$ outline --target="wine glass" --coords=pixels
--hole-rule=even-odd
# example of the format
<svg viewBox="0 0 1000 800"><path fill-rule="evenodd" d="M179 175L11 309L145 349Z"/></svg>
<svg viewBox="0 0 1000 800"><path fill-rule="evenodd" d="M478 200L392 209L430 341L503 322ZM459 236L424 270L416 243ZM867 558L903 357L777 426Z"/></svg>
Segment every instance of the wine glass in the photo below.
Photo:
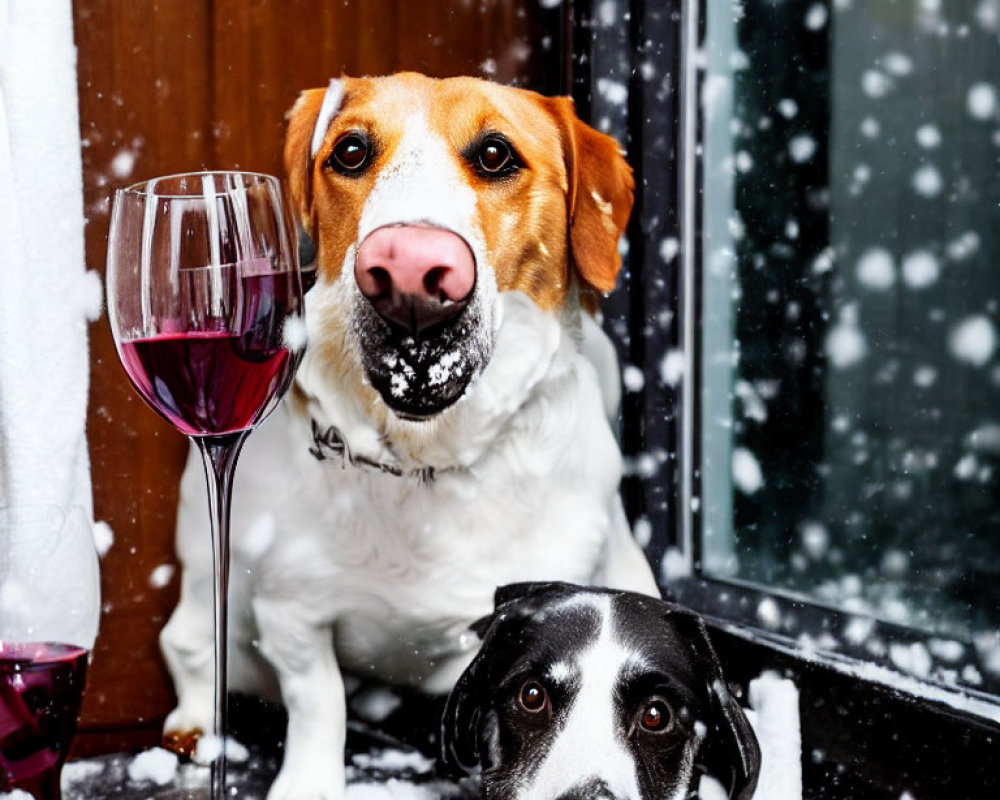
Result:
<svg viewBox="0 0 1000 800"><path fill-rule="evenodd" d="M76 728L88 663L88 654L96 636L100 606L99 568L89 515L81 508L50 505L19 505L0 508L0 794L20 790L39 800L60 800L60 773Z"/></svg>
<svg viewBox="0 0 1000 800"><path fill-rule="evenodd" d="M229 526L232 480L239 452L249 432L272 411L290 383L304 344L301 283L295 242L278 179L262 174L233 171L188 173L152 179L115 192L109 235L107 271L108 312L118 355L134 387L151 408L192 439L202 454L208 487L215 571L215 735L222 746L212 764L210 787L212 800L222 800L225 789L227 595L229 564Z"/></svg>

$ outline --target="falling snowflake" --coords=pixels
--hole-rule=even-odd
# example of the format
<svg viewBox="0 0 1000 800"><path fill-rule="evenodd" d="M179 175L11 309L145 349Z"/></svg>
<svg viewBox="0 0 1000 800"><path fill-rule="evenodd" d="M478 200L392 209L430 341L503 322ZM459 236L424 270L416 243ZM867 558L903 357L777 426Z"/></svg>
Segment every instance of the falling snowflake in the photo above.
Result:
<svg viewBox="0 0 1000 800"><path fill-rule="evenodd" d="M939 170L933 165L928 164L921 167L913 174L912 181L912 185L914 189L918 194L927 198L933 198L940 194L943 188L943 179Z"/></svg>
<svg viewBox="0 0 1000 800"><path fill-rule="evenodd" d="M925 250L919 250L907 254L902 260L902 272L904 281L909 288L918 289L926 288L937 282L940 272L939 260L931 253Z"/></svg>
<svg viewBox="0 0 1000 800"><path fill-rule="evenodd" d="M826 7L820 3L814 3L808 10L805 17L804 23L807 29L814 31L818 31L826 25L828 18L828 13Z"/></svg>
<svg viewBox="0 0 1000 800"><path fill-rule="evenodd" d="M973 315L962 320L951 332L949 338L949 347L953 356L957 359L977 367L981 367L990 361L997 347L997 337L996 330L992 322L988 317L981 315Z"/></svg>
<svg viewBox="0 0 1000 800"><path fill-rule="evenodd" d="M883 97L889 93L893 86L893 82L891 78L882 71L874 69L869 69L862 74L862 89L866 95L872 98L879 98Z"/></svg>
<svg viewBox="0 0 1000 800"><path fill-rule="evenodd" d="M733 450L732 457L732 475L734 486L740 491L748 495L754 494L764 486L764 478L759 462L754 454L744 447L738 447Z"/></svg>
<svg viewBox="0 0 1000 800"><path fill-rule="evenodd" d="M916 139L919 145L926 149L932 149L940 146L942 139L940 130L936 125L930 124L925 124L916 130Z"/></svg>
<svg viewBox="0 0 1000 800"><path fill-rule="evenodd" d="M867 354L867 342L857 323L857 309L856 304L850 304L841 310L838 322L829 332L825 341L825 351L833 366L838 369L846 369L859 363Z"/></svg>
<svg viewBox="0 0 1000 800"><path fill-rule="evenodd" d="M792 138L789 143L789 152L793 160L797 163L805 163L812 159L817 149L817 145L816 141L811 135L805 134L801 134Z"/></svg>
<svg viewBox="0 0 1000 800"><path fill-rule="evenodd" d="M997 108L997 92L993 85L982 82L973 85L969 90L967 97L967 108L971 116L979 120L989 120L995 115Z"/></svg>
<svg viewBox="0 0 1000 800"><path fill-rule="evenodd" d="M872 248L863 253L857 262L856 275L860 283L870 290L883 291L892 287L895 282L895 264L891 253L883 248Z"/></svg>

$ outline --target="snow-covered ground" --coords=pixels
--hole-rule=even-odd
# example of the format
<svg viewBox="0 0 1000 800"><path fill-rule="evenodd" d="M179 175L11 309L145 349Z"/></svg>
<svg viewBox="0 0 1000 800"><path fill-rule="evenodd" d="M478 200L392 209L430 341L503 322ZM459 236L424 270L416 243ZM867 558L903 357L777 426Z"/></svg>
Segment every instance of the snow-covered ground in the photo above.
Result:
<svg viewBox="0 0 1000 800"><path fill-rule="evenodd" d="M182 762L172 753L160 748L153 748L134 755L113 755L72 762L63 767L62 783L64 800L145 800L149 798L188 798L188 791L208 786L208 767ZM366 749L352 748L349 740L346 800L472 800L479 796L478 781L472 778L456 782L438 775L435 759L407 745L379 735L377 744ZM793 682L774 673L765 673L750 683L748 716L757 734L762 753L762 767L756 798L763 800L801 800L801 743L797 687ZM265 800L268 787L276 774L278 755L238 745L228 768L230 797L242 800ZM715 779L703 778L700 787L701 800L727 797L725 791ZM0 794L0 800L22 800L26 798Z"/></svg>
<svg viewBox="0 0 1000 800"><path fill-rule="evenodd" d="M184 798L208 784L208 768L191 763L180 763L172 753L158 747L135 755L114 755L72 762L63 767L62 783L64 800L145 800L149 798ZM400 800L469 800L478 796L478 786L471 781L455 782L435 776L433 759L401 746L353 754L348 763L348 785L346 800L380 800L385 797ZM229 798L242 800L265 800L268 788L276 773L277 763L273 757L251 752L246 760L228 765Z"/></svg>

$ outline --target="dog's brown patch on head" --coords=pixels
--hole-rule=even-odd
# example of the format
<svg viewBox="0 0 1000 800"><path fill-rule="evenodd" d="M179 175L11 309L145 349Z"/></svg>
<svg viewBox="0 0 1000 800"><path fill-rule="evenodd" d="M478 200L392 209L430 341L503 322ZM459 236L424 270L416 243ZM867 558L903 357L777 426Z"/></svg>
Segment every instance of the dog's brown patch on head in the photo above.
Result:
<svg viewBox="0 0 1000 800"><path fill-rule="evenodd" d="M569 98L553 98L472 78L432 79L410 72L383 78L342 79L343 98L314 157L309 151L325 90L305 91L290 113L285 158L293 202L300 221L318 245L320 274L331 280L339 274L349 248L355 244L361 212L382 168L389 163L404 132L406 117L422 112L428 124L447 144L468 184L474 188L487 255L500 291L517 290L527 293L541 308L552 309L564 302L571 283L569 270L575 268L582 284L585 303L614 287L620 265L617 245L631 210L634 180L616 142L579 121ZM336 144L353 133L365 136L373 150L366 168L353 175L343 175L329 165ZM476 168L477 149L492 136L509 143L518 168L495 176Z"/></svg>
<svg viewBox="0 0 1000 800"><path fill-rule="evenodd" d="M452 145L456 152L466 153L465 175L475 190L487 255L500 291L517 290L527 293L541 308L554 308L562 302L568 288L567 258L568 254L566 193L568 186L558 128L543 107L540 95L471 79L453 79L440 85L441 102L435 105L431 126ZM508 144L515 167L505 175L493 176L475 168L483 144L498 140Z"/></svg>
<svg viewBox="0 0 1000 800"><path fill-rule="evenodd" d="M399 117L380 108L379 95L372 80L342 78L343 93L339 108L322 137L322 143L315 154L311 154L311 145L326 90L317 89L304 92L290 112L284 153L293 205L299 220L318 248L318 269L325 278L332 281L340 272L348 249L355 244L356 232L365 200L377 180L378 165L389 158L402 131ZM363 136L371 149L369 163L355 174L344 174L334 168L332 158L334 150L346 137Z"/></svg>
<svg viewBox="0 0 1000 800"><path fill-rule="evenodd" d="M586 293L610 291L614 287L620 264L617 245L631 211L634 180L616 141L579 121L569 98L547 98L530 91L501 86L470 78L457 78L439 82L434 90L439 98L432 106L431 125L459 152L474 156L476 142L497 133L512 146L520 168L501 178L483 176L467 163L468 181L475 187L488 255L500 290L520 290L531 296L540 307L548 309L562 304L569 288L569 269L575 266Z"/></svg>

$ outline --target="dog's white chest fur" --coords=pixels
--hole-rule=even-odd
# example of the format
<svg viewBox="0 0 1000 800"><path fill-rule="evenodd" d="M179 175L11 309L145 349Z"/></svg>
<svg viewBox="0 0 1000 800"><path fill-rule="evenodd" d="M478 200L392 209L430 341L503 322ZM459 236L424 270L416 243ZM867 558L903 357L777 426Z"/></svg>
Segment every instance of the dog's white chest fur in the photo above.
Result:
<svg viewBox="0 0 1000 800"><path fill-rule="evenodd" d="M395 421L379 432L350 406L354 400L334 386L309 387L313 375L307 358L299 379L325 400L309 403L307 418L284 407L248 439L237 473L233 519L234 640L258 640L257 619L239 609L270 608L289 625L332 626L340 666L396 682L420 684L433 691L448 690L474 643L465 632L470 620L490 612L494 587L518 580L563 580L586 583L605 579L595 572L610 532L623 526L616 494L621 463L592 367L558 321L518 293L503 297L504 322L493 359L472 392L435 423ZM185 492L180 545L186 565L204 564L207 541L203 497L195 490ZM322 432L335 420L351 457L328 453L323 461L310 452L311 422ZM423 424L436 425L433 449L420 451ZM190 480L201 480L196 469L188 470Z"/></svg>

